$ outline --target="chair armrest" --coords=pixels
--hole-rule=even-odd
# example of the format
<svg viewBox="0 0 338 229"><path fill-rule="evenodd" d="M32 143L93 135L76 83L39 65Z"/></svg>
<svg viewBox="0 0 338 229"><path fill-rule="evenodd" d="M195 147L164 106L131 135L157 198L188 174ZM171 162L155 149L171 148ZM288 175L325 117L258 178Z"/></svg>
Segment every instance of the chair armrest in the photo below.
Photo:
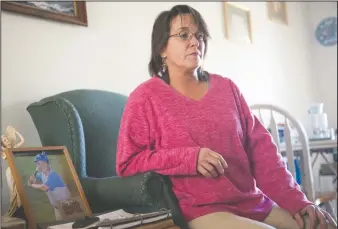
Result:
<svg viewBox="0 0 338 229"><path fill-rule="evenodd" d="M164 207L161 199L161 194L164 181L159 174L149 172L127 177L120 177L94 178L87 177L81 179L81 183L84 188L88 202L101 205L100 210L104 210L111 211L112 209L116 209L134 207L152 207L160 208Z"/></svg>
<svg viewBox="0 0 338 229"><path fill-rule="evenodd" d="M171 209L174 222L182 229L188 228L185 220L179 207L176 197L172 191L171 183L169 178L153 172L148 172L146 173L138 174L133 176L125 177L92 178L82 178L81 183L85 191L86 196L94 213L100 213L120 209L134 209L138 207L147 207L148 211L155 211L164 208Z"/></svg>

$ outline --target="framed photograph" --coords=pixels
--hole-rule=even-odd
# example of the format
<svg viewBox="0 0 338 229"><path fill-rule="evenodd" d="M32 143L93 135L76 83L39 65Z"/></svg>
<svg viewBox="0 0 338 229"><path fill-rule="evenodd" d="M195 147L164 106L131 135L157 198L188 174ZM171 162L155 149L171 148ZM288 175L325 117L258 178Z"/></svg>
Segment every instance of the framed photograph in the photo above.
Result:
<svg viewBox="0 0 338 229"><path fill-rule="evenodd" d="M9 11L38 17L55 20L70 23L76 24L84 26L88 26L87 20L86 5L85 1L1 1L1 9Z"/></svg>
<svg viewBox="0 0 338 229"><path fill-rule="evenodd" d="M244 43L251 44L252 42L252 34L251 21L250 10L247 8L243 7L231 2L224 2L224 14L225 28L226 38L229 40Z"/></svg>
<svg viewBox="0 0 338 229"><path fill-rule="evenodd" d="M79 218L80 217L89 216L92 214L83 190L78 177L66 148L64 147L52 146L54 147L24 148L11 148L6 150L6 155L12 174L28 223L30 229L37 228L38 224Z"/></svg>
<svg viewBox="0 0 338 229"><path fill-rule="evenodd" d="M287 13L287 7L286 2L270 1L268 2L267 3L267 10L268 18L272 21L274 21L283 24L288 24Z"/></svg>

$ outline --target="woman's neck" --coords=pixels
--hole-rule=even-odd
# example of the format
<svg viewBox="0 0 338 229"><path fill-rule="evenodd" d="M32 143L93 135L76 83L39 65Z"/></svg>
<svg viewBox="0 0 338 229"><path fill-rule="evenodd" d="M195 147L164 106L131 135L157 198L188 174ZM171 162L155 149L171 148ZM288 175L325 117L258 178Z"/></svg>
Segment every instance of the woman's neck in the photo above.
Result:
<svg viewBox="0 0 338 229"><path fill-rule="evenodd" d="M192 86L194 86L199 83L198 74L197 76L197 71L187 72L176 72L170 71L169 77L170 79L170 85L173 87L183 89L187 89Z"/></svg>

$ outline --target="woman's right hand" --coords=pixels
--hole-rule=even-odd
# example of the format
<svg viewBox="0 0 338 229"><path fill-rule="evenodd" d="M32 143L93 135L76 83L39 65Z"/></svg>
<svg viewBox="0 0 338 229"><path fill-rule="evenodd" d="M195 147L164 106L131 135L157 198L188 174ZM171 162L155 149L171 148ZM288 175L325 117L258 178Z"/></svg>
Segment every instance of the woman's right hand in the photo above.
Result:
<svg viewBox="0 0 338 229"><path fill-rule="evenodd" d="M224 171L228 166L226 162L222 156L220 154L213 151L207 148L201 148L199 153L197 165L197 171L201 174L206 177L214 177L214 178L224 174Z"/></svg>

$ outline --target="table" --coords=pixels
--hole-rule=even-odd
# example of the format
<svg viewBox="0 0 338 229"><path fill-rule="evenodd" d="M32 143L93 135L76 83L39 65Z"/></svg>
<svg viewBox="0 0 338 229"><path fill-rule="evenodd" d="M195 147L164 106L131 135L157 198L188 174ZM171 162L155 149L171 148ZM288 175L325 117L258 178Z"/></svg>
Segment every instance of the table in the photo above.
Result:
<svg viewBox="0 0 338 229"><path fill-rule="evenodd" d="M310 150L319 150L332 149L337 148L337 139L333 139L335 140L310 140L309 143Z"/></svg>
<svg viewBox="0 0 338 229"><path fill-rule="evenodd" d="M157 221L155 222L142 225L139 225L131 228L135 229L180 229L177 225L176 227L172 219L163 219L165 220ZM51 226L61 225L62 224L74 222L74 220L62 220L62 221L46 223L42 223L38 224L38 229L47 229ZM97 214L100 215L102 214Z"/></svg>
<svg viewBox="0 0 338 229"><path fill-rule="evenodd" d="M334 153L334 149L337 149L337 139L328 140L330 139L326 140L309 140L309 144L310 154L316 154L316 155L312 162L313 167L315 163L320 155L325 161L329 166L330 169L337 178L337 170L328 159L325 154L325 153L329 154L333 154ZM301 144L293 144L292 146L295 154L295 156L301 156L301 153L298 152L302 150L302 148ZM285 144L280 144L280 152L283 154L285 151Z"/></svg>
<svg viewBox="0 0 338 229"><path fill-rule="evenodd" d="M325 161L336 178L335 177L335 181L337 177L337 170L336 166L333 166L332 162L329 161L325 154L326 153L334 153L334 149L337 149L337 139L335 140L319 140L311 141L309 142L310 148L311 153L316 153L316 155L313 161L312 160L312 165L313 167L320 154ZM312 147L311 145L312 143Z"/></svg>
<svg viewBox="0 0 338 229"><path fill-rule="evenodd" d="M24 220L17 218L6 216L0 216L2 217L1 222L1 228L6 229L26 229L26 222Z"/></svg>
<svg viewBox="0 0 338 229"><path fill-rule="evenodd" d="M330 151L335 148L337 148L337 139L333 140L309 140L309 146L311 153L313 152L317 152L322 150L326 151ZM297 143L292 145L294 151L298 151L302 150L302 145ZM280 144L280 151L285 151L285 146L282 142L282 144Z"/></svg>

